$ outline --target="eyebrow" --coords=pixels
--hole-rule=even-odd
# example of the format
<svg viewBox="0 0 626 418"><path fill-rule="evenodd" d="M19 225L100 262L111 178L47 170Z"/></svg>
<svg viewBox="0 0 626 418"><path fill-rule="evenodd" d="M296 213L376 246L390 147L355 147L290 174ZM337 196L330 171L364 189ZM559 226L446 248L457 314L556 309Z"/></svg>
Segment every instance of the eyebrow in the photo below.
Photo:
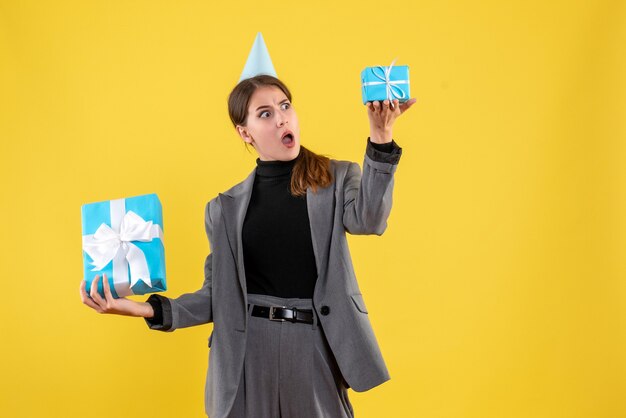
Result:
<svg viewBox="0 0 626 418"><path fill-rule="evenodd" d="M264 108L270 108L270 106L268 105L264 105L259 107L255 110L257 111ZM279 103L279 105L285 102L288 102L289 100L288 98L283 100Z"/></svg>

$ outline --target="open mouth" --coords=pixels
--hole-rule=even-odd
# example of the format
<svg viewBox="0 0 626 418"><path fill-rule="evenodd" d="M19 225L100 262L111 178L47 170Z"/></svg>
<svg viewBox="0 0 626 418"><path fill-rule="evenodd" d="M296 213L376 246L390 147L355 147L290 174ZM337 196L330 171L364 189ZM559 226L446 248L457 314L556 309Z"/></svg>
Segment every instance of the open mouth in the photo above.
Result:
<svg viewBox="0 0 626 418"><path fill-rule="evenodd" d="M294 140L293 134L290 132L286 132L281 139L282 143L286 145L292 143Z"/></svg>

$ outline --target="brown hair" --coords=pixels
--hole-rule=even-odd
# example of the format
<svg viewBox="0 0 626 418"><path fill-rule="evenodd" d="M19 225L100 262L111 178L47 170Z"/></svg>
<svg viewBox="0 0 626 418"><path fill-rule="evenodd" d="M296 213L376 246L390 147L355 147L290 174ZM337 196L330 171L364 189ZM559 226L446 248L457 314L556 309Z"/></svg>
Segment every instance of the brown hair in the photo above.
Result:
<svg viewBox="0 0 626 418"><path fill-rule="evenodd" d="M290 184L291 194L295 196L304 196L309 185L315 193L318 187L326 187L332 183L333 177L330 168L330 159L326 156L317 154L301 145L301 149L294 166ZM231 92L228 99L228 109L230 118L234 126L240 125L245 126L247 122L249 101L256 89L263 86L274 86L280 88L290 101L292 101L291 93L285 84L277 78L270 75L256 75L258 76L242 80Z"/></svg>

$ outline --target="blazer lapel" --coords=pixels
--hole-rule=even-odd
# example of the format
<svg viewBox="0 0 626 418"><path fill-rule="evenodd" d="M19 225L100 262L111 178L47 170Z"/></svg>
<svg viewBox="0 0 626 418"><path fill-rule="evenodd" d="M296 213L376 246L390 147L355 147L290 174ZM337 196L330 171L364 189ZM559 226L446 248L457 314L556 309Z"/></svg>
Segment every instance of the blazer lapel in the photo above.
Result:
<svg viewBox="0 0 626 418"><path fill-rule="evenodd" d="M330 248L331 230L333 226L334 200L334 188L332 183L330 186L323 188L318 187L317 192L313 192L311 188L307 188L307 207L311 233L312 242L318 275L314 291L314 295L318 293L325 285L326 275L321 273L325 271L328 260L327 254Z"/></svg>
<svg viewBox="0 0 626 418"><path fill-rule="evenodd" d="M233 255L236 255L236 262L241 289L243 293L245 302L247 291L243 259L242 234L243 223L247 209L251 196L256 171L256 167L244 181L240 183L223 194L219 194L219 198L222 209L222 214L226 229L228 239Z"/></svg>

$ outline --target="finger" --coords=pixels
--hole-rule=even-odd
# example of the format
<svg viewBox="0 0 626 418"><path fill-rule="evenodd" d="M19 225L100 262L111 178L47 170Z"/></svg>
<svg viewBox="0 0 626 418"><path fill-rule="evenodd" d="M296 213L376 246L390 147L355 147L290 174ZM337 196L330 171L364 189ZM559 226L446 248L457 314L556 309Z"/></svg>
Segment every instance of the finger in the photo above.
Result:
<svg viewBox="0 0 626 418"><path fill-rule="evenodd" d="M98 281L101 277L97 274L92 283L91 288L90 294L93 301L102 309L104 309L106 305L106 303L102 298L98 292Z"/></svg>
<svg viewBox="0 0 626 418"><path fill-rule="evenodd" d="M111 292L109 282L107 278L106 274L103 274L103 283L105 299L110 302L112 302L114 299Z"/></svg>
<svg viewBox="0 0 626 418"><path fill-rule="evenodd" d="M97 274L92 281L91 284L89 292L90 297L93 299L94 292L98 291L97 290L97 281L99 278L99 276Z"/></svg>
<svg viewBox="0 0 626 418"><path fill-rule="evenodd" d="M86 280L83 279L81 282L80 287L80 291L81 301L86 304L88 303L86 302L91 300L90 299L86 292Z"/></svg>
<svg viewBox="0 0 626 418"><path fill-rule="evenodd" d="M388 99L385 99L383 102L383 109L388 109L390 104Z"/></svg>
<svg viewBox="0 0 626 418"><path fill-rule="evenodd" d="M100 307L100 306L96 304L90 299L88 299L83 303L93 309L99 313L103 313L103 311Z"/></svg>
<svg viewBox="0 0 626 418"><path fill-rule="evenodd" d="M86 280L82 279L80 289L82 303L83 302L86 305L100 313L102 313L102 311L98 305L90 298L86 291Z"/></svg>
<svg viewBox="0 0 626 418"><path fill-rule="evenodd" d="M379 101L374 101L373 103L374 111L376 111L376 112L380 109L380 105Z"/></svg>
<svg viewBox="0 0 626 418"><path fill-rule="evenodd" d="M89 298L84 290L84 284L82 288L82 292L85 296L82 299L83 303L93 309L102 314L102 310L99 305L96 304L93 300Z"/></svg>
<svg viewBox="0 0 626 418"><path fill-rule="evenodd" d="M410 108L417 100L416 98L413 98L399 106L401 107L400 108L401 112L404 112Z"/></svg>

